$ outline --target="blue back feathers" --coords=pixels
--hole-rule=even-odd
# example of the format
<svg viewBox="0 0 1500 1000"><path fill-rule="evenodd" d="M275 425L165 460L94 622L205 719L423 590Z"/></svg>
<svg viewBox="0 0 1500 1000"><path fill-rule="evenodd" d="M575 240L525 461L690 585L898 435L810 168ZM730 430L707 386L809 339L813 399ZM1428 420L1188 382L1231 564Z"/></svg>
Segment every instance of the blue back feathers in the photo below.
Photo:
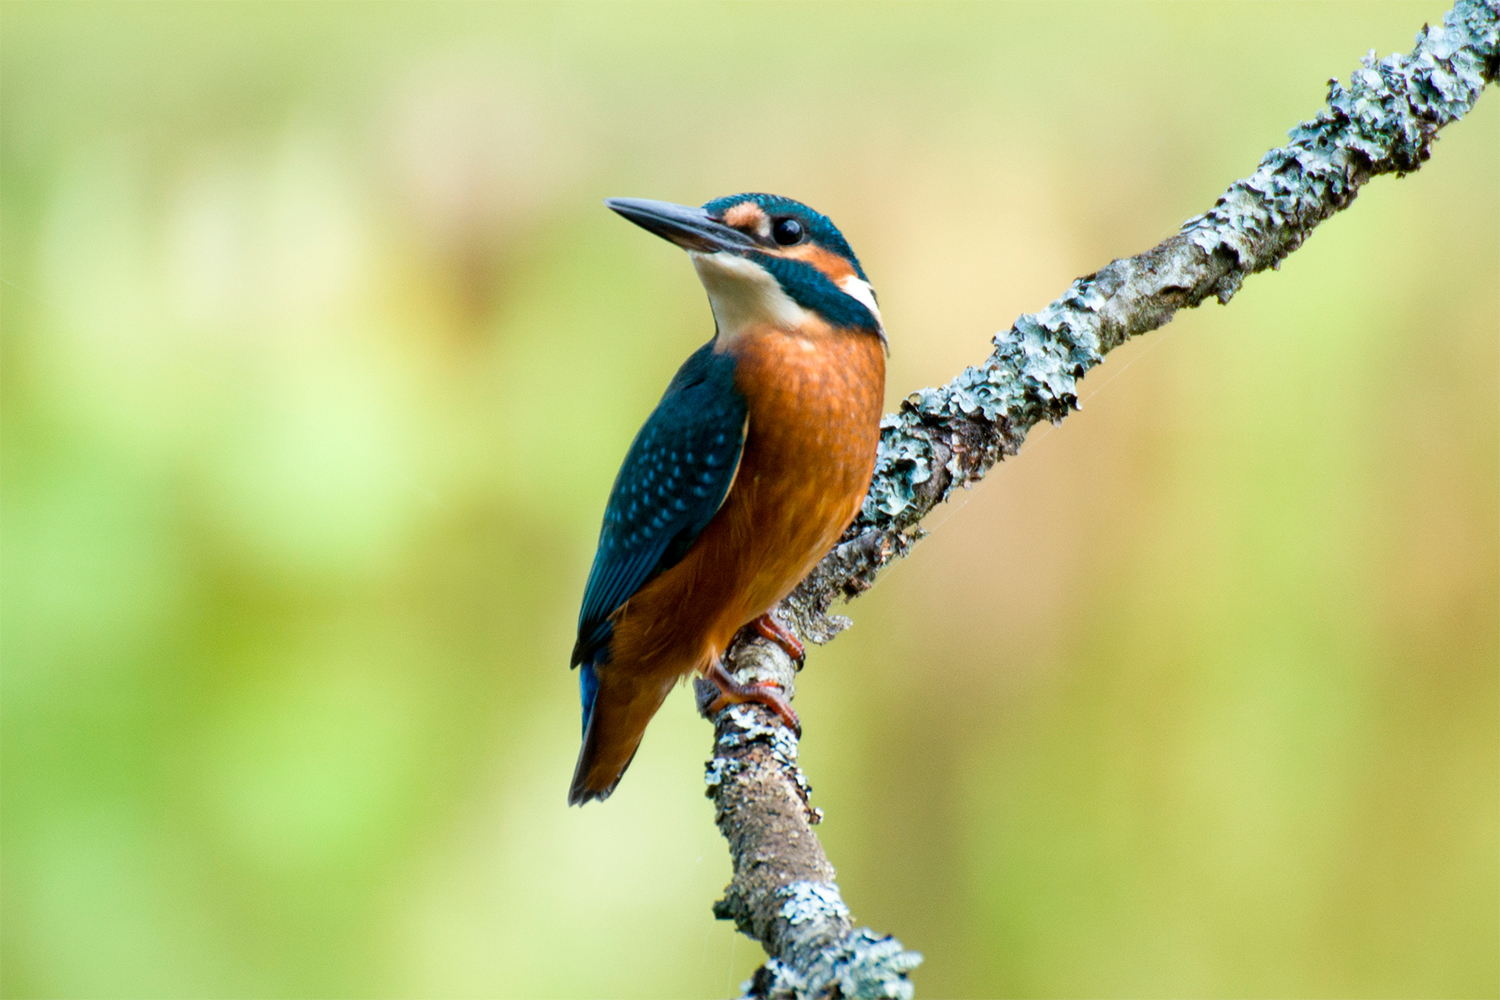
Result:
<svg viewBox="0 0 1500 1000"><path fill-rule="evenodd" d="M609 497L595 559L586 587L572 665L587 664L580 680L586 726L597 684L592 665L607 646L613 629L609 617L650 579L679 562L724 501L743 449L747 403L733 384L734 358L714 352L710 341L686 360L630 447Z"/></svg>

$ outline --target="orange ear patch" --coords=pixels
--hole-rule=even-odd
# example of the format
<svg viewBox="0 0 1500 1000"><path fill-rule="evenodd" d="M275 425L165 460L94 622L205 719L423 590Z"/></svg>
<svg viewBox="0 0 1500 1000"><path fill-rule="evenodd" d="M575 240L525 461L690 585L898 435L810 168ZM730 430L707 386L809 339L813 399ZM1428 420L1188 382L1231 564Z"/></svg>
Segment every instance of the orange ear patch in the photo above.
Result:
<svg viewBox="0 0 1500 1000"><path fill-rule="evenodd" d="M753 232L763 237L769 233L769 220L760 206L751 201L745 201L733 206L724 213L723 220L725 224L737 229Z"/></svg>
<svg viewBox="0 0 1500 1000"><path fill-rule="evenodd" d="M812 265L835 283L856 273L850 263L842 257L815 244L805 243L786 248L781 252L784 256L801 260Z"/></svg>

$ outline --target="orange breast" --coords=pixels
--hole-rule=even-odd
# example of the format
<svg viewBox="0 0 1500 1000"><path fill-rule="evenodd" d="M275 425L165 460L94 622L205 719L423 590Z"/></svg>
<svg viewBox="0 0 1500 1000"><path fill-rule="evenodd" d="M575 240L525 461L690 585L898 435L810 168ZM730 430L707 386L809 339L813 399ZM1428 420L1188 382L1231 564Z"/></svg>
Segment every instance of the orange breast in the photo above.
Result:
<svg viewBox="0 0 1500 1000"><path fill-rule="evenodd" d="M774 332L743 338L737 345L736 383L749 402L750 428L738 476L722 511L731 523L733 552L723 556L738 567L742 584L741 625L763 613L785 596L833 545L863 502L874 466L884 385L884 353L879 340L870 334L828 331L806 338Z"/></svg>
<svg viewBox="0 0 1500 1000"><path fill-rule="evenodd" d="M884 380L884 352L880 340L871 334L823 328L805 337L770 329L743 333L730 347L737 360L735 382L749 403L748 433L737 475L722 507L684 559L633 596L617 618L611 658L614 668L663 680L706 667L721 654L736 631L784 598L837 540L857 512L868 488L878 443Z"/></svg>

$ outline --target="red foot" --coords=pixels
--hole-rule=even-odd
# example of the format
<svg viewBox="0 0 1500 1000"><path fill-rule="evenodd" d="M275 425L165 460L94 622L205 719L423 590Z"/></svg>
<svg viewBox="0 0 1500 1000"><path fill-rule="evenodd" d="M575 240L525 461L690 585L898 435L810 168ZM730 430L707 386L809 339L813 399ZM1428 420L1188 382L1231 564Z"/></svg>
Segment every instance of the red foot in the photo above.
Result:
<svg viewBox="0 0 1500 1000"><path fill-rule="evenodd" d="M800 669L805 661L805 647L798 637L778 621L769 612L752 621L751 625L757 634L781 647Z"/></svg>
<svg viewBox="0 0 1500 1000"><path fill-rule="evenodd" d="M731 704L758 703L775 712L800 739L801 734L800 719L782 694L780 687L772 682L762 682L746 685L740 683L726 671L721 662L715 662L706 673L706 678L720 689L720 695L704 709L703 715L710 717Z"/></svg>

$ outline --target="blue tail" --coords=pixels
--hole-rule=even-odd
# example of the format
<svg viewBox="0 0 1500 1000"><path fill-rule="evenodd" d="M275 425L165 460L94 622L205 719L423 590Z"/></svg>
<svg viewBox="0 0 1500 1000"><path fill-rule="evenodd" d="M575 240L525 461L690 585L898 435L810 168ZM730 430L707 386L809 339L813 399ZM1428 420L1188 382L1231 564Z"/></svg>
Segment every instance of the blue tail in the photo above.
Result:
<svg viewBox="0 0 1500 1000"><path fill-rule="evenodd" d="M599 689L599 681L592 661L581 664L579 671L579 679L580 695L582 706L582 730L586 735Z"/></svg>
<svg viewBox="0 0 1500 1000"><path fill-rule="evenodd" d="M665 684L644 683L618 672L619 666L610 662L610 652L607 646L580 664L579 686L583 721L583 738L569 793L569 805L608 798L633 759L647 725L673 685L671 677Z"/></svg>

